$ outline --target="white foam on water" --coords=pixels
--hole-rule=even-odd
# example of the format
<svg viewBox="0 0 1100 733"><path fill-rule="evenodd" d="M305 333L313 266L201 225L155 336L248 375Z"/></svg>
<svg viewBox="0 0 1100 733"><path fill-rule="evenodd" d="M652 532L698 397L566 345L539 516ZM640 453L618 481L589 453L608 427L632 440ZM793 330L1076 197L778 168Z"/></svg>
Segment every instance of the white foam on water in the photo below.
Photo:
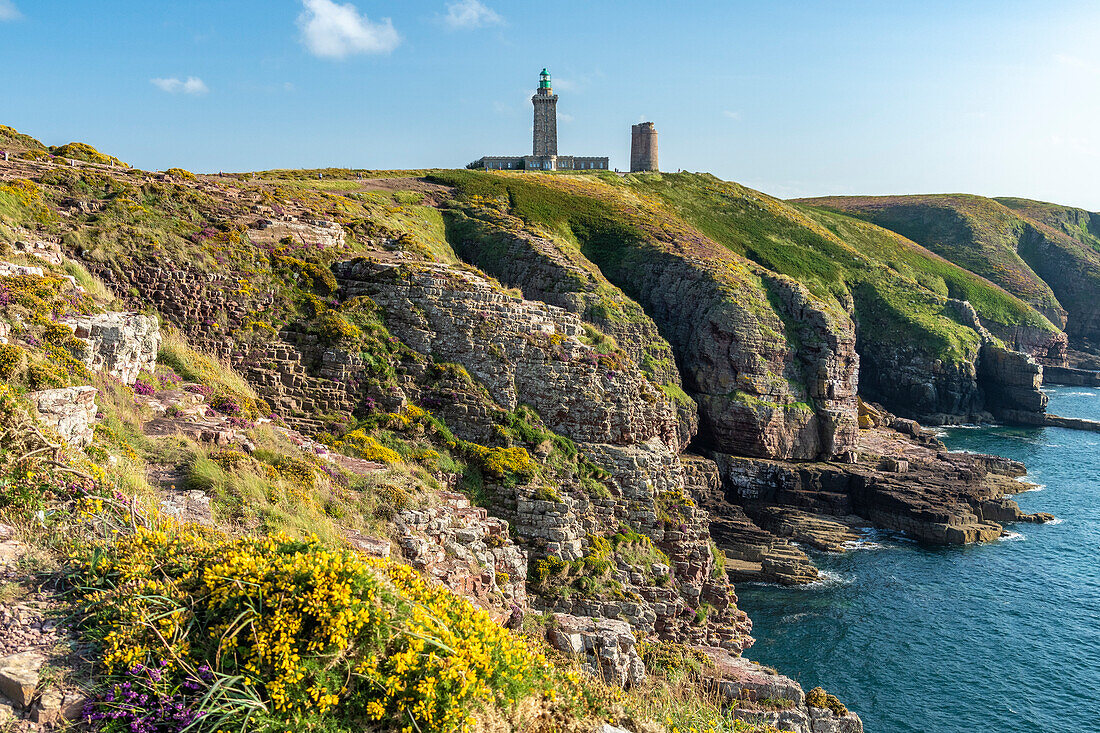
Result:
<svg viewBox="0 0 1100 733"><path fill-rule="evenodd" d="M999 539L999 541L1025 541L1026 537L1022 533L1009 531L1002 535Z"/></svg>
<svg viewBox="0 0 1100 733"><path fill-rule="evenodd" d="M818 580L807 584L794 587L800 590L806 590L828 588L849 585L854 583L855 577L828 570L820 570Z"/></svg>
<svg viewBox="0 0 1100 733"><path fill-rule="evenodd" d="M859 539L845 542L843 545L844 549L853 551L858 550L877 550L890 548L895 546L869 539Z"/></svg>
<svg viewBox="0 0 1100 733"><path fill-rule="evenodd" d="M1047 488L1046 484L1036 484L1029 488L1023 490L1018 493L1028 493L1041 491Z"/></svg>
<svg viewBox="0 0 1100 733"><path fill-rule="evenodd" d="M1061 524L1065 522L1065 518L1056 518L1052 520L1044 523L1043 524L1048 526Z"/></svg>

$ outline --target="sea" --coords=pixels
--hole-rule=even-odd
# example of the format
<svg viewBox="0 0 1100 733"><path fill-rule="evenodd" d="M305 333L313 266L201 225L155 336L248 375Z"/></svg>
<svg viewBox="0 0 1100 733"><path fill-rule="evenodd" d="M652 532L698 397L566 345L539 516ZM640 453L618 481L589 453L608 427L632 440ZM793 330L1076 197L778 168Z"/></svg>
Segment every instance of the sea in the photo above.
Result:
<svg viewBox="0 0 1100 733"><path fill-rule="evenodd" d="M800 682L805 690L821 685L862 717L867 733L1100 733L1100 434L1056 428L980 427L948 428L941 437L950 449L995 454L1024 462L1028 468L1026 479L1039 487L1015 497L1024 511L1054 513L1055 523L1008 525L1010 533L999 541L963 547L927 547L892 532L868 531L858 549L842 554L811 553L825 579L808 587L790 588L758 584L738 584L739 606L753 618L756 643L744 656L777 668ZM1049 413L1100 420L1100 388L1051 387Z"/></svg>

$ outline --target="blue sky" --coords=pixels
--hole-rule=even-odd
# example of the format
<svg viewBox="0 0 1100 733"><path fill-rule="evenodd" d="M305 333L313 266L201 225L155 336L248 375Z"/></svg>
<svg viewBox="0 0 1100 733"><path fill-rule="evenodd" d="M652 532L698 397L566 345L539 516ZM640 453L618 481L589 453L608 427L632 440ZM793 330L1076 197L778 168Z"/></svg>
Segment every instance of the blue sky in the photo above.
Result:
<svg viewBox="0 0 1100 733"><path fill-rule="evenodd" d="M81 139L146 169L180 166L199 171L331 166L377 168L458 167L483 154L520 154L530 151L531 96L541 67L550 68L560 97L559 148L562 153L610 155L613 167L628 164L630 125L644 118L656 123L663 169L705 170L779 196L963 191L991 195L1020 195L1100 209L1100 4L1093 2L732 2L425 0L144 0L0 0L0 120L53 145Z"/></svg>

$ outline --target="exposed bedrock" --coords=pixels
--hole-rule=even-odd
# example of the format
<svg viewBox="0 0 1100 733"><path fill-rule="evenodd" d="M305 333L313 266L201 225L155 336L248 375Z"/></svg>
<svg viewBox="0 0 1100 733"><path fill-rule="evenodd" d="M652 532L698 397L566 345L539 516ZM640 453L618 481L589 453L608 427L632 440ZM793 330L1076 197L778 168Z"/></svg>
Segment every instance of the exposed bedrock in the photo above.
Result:
<svg viewBox="0 0 1100 733"><path fill-rule="evenodd" d="M493 287L487 278L456 268L438 264L396 265L360 260L338 263L334 268L344 296L368 295L383 309L388 330L411 348L438 361L458 363L487 388L492 399L509 410L526 403L536 410L550 428L577 441L619 444L642 443L655 436L671 449L679 448L677 422L671 399L645 378L629 360L604 357L582 341L583 325L578 317L559 308L511 296Z"/></svg>
<svg viewBox="0 0 1100 733"><path fill-rule="evenodd" d="M996 335L1004 341L1007 346L1017 351L1023 352L1033 357L1045 366L1064 366L1068 364L1069 341L1068 336L1063 332L1052 333L1045 330L1024 326L1015 326L1007 330L1003 329Z"/></svg>
<svg viewBox="0 0 1100 733"><path fill-rule="evenodd" d="M746 515L742 507L729 501L723 488L717 464L713 461L699 456L688 455L683 458L687 489L692 497L710 515L709 532L715 544L725 555L725 571L732 582L755 581L792 585L812 582L818 578L818 571L804 552L788 541L762 528Z"/></svg>
<svg viewBox="0 0 1100 733"><path fill-rule="evenodd" d="M827 457L847 451L855 441L855 395L859 360L856 354L854 326L847 314L825 305L794 280L762 271L718 246L704 241L682 246L678 243L638 247L627 258L593 255L604 274L642 304L674 348L686 390L700 405L700 441L717 449L743 455L795 459Z"/></svg>
<svg viewBox="0 0 1100 733"><path fill-rule="evenodd" d="M640 306L607 280L595 265L587 260L574 245L526 232L520 219L495 212L478 212L490 219L473 218L461 212L447 212L448 238L456 252L464 259L509 286L521 288L525 298L556 306L575 314L615 339L617 343L654 382L670 387L681 387L681 381L671 347L660 334L656 325ZM698 408L691 399L677 399L676 404L680 426L680 444L686 447L698 429Z"/></svg>
<svg viewBox="0 0 1100 733"><path fill-rule="evenodd" d="M1048 397L1041 389L1043 378L1043 367L1026 354L987 344L982 347L979 365L979 380L985 390L989 407L996 414L1010 412L1045 413Z"/></svg>
<svg viewBox="0 0 1100 733"><path fill-rule="evenodd" d="M648 537L670 560L663 572L671 582L661 584L661 576L615 555L616 575L624 596L598 598L579 595L544 596L537 605L562 613L625 619L643 633L682 641L720 646L737 651L751 644L749 620L738 609L728 579L714 572L706 517L684 493L677 418L670 399L621 353L610 362L581 340L585 330L579 317L565 310L505 293L484 277L456 267L435 264L395 265L361 260L338 264L335 269L344 296L368 295L381 307L388 330L413 349L438 361L458 363L483 385L496 403L509 409L525 403L537 411L547 426L570 438L587 459L609 473L608 496L594 496L578 482L562 480L555 492L537 492L533 486L490 486L491 512L511 522L532 556L576 560L592 551L593 538L612 535L625 525ZM448 425L458 436L476 436L481 428L476 413L445 412Z"/></svg>
<svg viewBox="0 0 1100 733"><path fill-rule="evenodd" d="M931 357L918 346L904 349L886 348L875 342L860 340L859 347L863 367L860 377L860 391L866 398L886 403L896 412L935 424L969 421L986 421L994 414L1001 418L1007 411L1044 412L1047 399L1041 390L1043 368L1029 350L1013 350L1000 345L996 336L986 329L972 305L966 301L952 300L948 302L960 322L973 328L982 340L981 346L973 349L960 361L949 363ZM1046 334L1044 353L1054 355L1050 360L1064 362L1065 336L1060 334Z"/></svg>
<svg viewBox="0 0 1100 733"><path fill-rule="evenodd" d="M861 371L859 377L860 394L869 399L884 403L899 414L934 422L944 422L943 416L958 416L965 420L980 418L985 409L983 396L978 384L977 365L978 348L965 361L949 363L933 358L919 346L899 349L861 339L858 348L861 358Z"/></svg>
<svg viewBox="0 0 1100 733"><path fill-rule="evenodd" d="M727 500L763 513L774 511L771 507L789 507L814 514L844 517L856 515L879 527L904 532L921 541L933 544L963 544L994 539L1004 534L1000 522L1050 520L1049 514L1025 515L1008 496L1026 487L1013 479L1024 472L1021 465L989 456L947 452L935 441L926 439L923 445L902 439L894 430L871 429L863 432L859 463L850 466L822 463L788 463L711 453L719 468Z"/></svg>
<svg viewBox="0 0 1100 733"><path fill-rule="evenodd" d="M698 648L712 662L703 674L702 684L730 706L736 719L752 724L769 726L769 730L779 729L793 733L863 733L862 720L819 687L806 694L797 682L755 662L739 657L735 657L720 649Z"/></svg>
<svg viewBox="0 0 1100 733"><path fill-rule="evenodd" d="M1078 386L1100 387L1100 371L1089 369L1083 369L1064 367L1044 366L1043 379L1045 384L1052 384Z"/></svg>
<svg viewBox="0 0 1100 733"><path fill-rule="evenodd" d="M153 371L160 342L160 330L157 318L140 313L120 312L109 312L98 314L66 317L63 322L72 327L76 338L85 342L86 347L79 356L90 370L108 374L129 385L135 382L141 371Z"/></svg>
<svg viewBox="0 0 1100 733"><path fill-rule="evenodd" d="M1065 330L1070 338L1100 339L1100 301L1096 298L1097 285L1100 281L1100 254L1091 247L1039 222L1026 224L1019 239L1018 254L1049 286L1068 313Z"/></svg>

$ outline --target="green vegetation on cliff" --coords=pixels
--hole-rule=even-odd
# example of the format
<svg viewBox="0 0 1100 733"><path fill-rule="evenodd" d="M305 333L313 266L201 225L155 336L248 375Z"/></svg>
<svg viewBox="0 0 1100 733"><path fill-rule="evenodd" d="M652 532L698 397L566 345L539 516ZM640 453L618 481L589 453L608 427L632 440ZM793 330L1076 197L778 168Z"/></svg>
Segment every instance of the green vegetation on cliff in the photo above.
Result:
<svg viewBox="0 0 1100 733"><path fill-rule="evenodd" d="M575 242L596 261L613 261L628 269L646 262L646 254L633 254L633 245L645 241L647 233L659 239L679 236L703 256L713 255L713 246L698 235L772 271L793 277L839 309L852 296L857 319L875 326L864 330L865 337L896 344L923 344L933 357L956 361L972 357L979 337L944 307L946 298L968 299L983 317L1007 326L1023 325L1053 332L1057 329L1030 307L985 280L888 231L846 217L804 207L793 206L738 185L700 174L566 176L537 178L458 171L435 173L432 178L455 186L467 196L506 203L510 212L527 222Z"/></svg>
<svg viewBox="0 0 1100 733"><path fill-rule="evenodd" d="M1017 253L1017 243L1023 232L1023 223L997 202L977 196L963 195L935 195L930 196L878 197L840 197L804 200L804 203L853 215L896 232L911 240L919 243L950 261L997 284L1046 315L1060 326L1064 325L1064 313L1050 288Z"/></svg>
<svg viewBox="0 0 1100 733"><path fill-rule="evenodd" d="M1073 337L1100 338L1100 318L1094 296L1100 286L1100 240L1097 236L1099 215L1059 205L1014 198L990 199L978 196L952 194L948 195L874 197L835 197L807 200L803 203L847 213L893 230L925 246L949 260L991 280L1035 307Z"/></svg>

